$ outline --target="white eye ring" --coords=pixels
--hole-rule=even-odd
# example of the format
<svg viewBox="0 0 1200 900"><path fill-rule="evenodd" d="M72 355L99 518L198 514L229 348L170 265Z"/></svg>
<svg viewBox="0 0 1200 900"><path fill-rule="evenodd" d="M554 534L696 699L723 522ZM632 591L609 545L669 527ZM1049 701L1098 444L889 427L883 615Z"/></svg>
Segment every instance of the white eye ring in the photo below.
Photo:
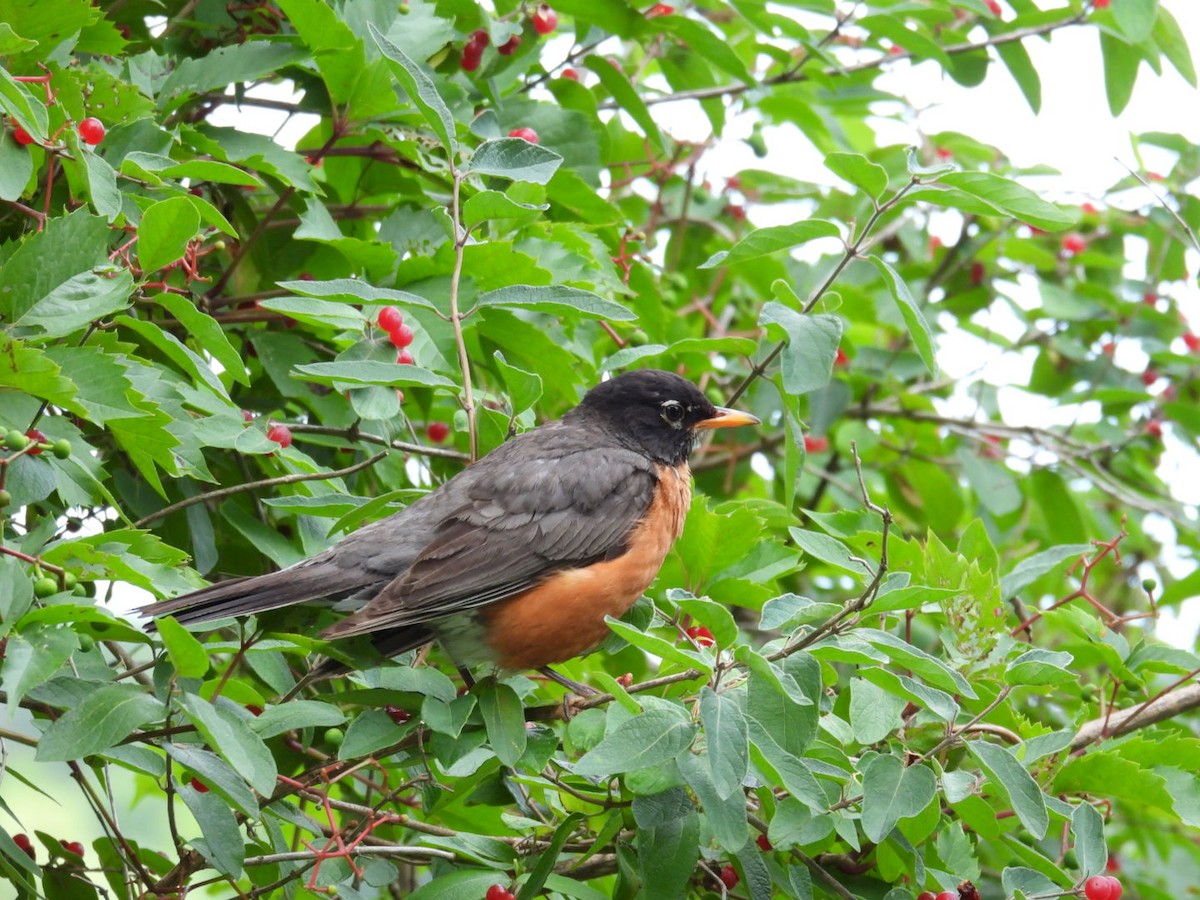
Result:
<svg viewBox="0 0 1200 900"><path fill-rule="evenodd" d="M681 403L675 400L666 400L661 405L661 417L672 427L677 429L681 427L684 417L684 409Z"/></svg>

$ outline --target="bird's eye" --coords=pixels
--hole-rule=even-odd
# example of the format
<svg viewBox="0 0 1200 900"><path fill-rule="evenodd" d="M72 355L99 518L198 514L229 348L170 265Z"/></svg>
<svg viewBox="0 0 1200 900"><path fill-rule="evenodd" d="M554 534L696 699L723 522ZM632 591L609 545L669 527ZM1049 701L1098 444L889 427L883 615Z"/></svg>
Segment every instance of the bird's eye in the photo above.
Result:
<svg viewBox="0 0 1200 900"><path fill-rule="evenodd" d="M683 420L685 411L681 403L674 400L666 400L661 405L661 414L663 419L674 428L679 428Z"/></svg>

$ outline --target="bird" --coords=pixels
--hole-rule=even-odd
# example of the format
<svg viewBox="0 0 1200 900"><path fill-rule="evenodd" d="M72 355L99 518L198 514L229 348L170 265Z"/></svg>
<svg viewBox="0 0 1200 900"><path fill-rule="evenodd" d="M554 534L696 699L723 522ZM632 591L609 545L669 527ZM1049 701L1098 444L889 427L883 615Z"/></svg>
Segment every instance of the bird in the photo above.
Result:
<svg viewBox="0 0 1200 900"><path fill-rule="evenodd" d="M334 641L366 635L381 655L391 657L437 640L462 672L484 663L506 672L537 670L577 688L549 667L595 651L609 633L605 616L620 617L645 593L682 530L692 495L688 457L704 430L761 424L754 415L714 405L696 385L675 373L643 368L613 377L590 389L576 407L562 417L515 436L399 512L358 529L318 555L272 573L229 580L140 608L149 617L171 616L186 625L326 600L356 610L320 631L319 638Z"/></svg>

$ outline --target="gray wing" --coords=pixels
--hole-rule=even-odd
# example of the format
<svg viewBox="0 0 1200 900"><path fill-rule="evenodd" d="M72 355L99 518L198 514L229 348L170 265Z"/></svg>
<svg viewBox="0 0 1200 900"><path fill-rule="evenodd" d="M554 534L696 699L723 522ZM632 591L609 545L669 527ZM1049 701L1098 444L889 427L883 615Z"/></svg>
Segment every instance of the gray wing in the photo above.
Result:
<svg viewBox="0 0 1200 900"><path fill-rule="evenodd" d="M515 595L532 586L552 572L618 556L626 550L628 537L651 505L657 482L657 467L644 456L623 448L596 446L549 447L544 454L517 453L488 466L467 487L465 502L449 513L405 573L392 582L359 611L325 630L323 637L333 639L435 620Z"/></svg>

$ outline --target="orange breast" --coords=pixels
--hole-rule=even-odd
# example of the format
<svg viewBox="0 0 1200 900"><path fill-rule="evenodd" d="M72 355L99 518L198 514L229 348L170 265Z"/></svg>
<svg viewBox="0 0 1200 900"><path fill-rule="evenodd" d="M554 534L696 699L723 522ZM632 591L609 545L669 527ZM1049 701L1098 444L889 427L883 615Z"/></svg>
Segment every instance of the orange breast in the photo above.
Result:
<svg viewBox="0 0 1200 900"><path fill-rule="evenodd" d="M655 578L669 550L681 532L690 500L690 472L685 462L680 468L662 466L658 490L647 512L630 537L628 549L622 556L586 567L558 571L537 586L513 598L492 605L480 611L488 642L500 667L511 670L535 669L582 655L597 647L609 633L604 616L620 617L637 601Z"/></svg>

